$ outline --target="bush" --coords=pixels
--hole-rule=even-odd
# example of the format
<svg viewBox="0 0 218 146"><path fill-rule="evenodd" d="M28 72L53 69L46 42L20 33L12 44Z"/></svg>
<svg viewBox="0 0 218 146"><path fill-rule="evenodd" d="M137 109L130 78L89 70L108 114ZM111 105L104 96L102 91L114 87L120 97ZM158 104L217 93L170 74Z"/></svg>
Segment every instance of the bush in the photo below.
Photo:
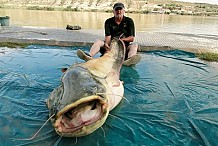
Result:
<svg viewBox="0 0 218 146"><path fill-rule="evenodd" d="M203 60L212 61L218 61L218 53L214 53L208 52L206 53L196 54L197 57Z"/></svg>

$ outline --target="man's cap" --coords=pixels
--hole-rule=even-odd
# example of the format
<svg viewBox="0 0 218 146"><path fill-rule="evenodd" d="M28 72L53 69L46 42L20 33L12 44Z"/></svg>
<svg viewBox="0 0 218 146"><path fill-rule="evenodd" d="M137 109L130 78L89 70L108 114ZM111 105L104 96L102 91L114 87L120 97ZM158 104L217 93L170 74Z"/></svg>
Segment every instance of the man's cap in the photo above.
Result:
<svg viewBox="0 0 218 146"><path fill-rule="evenodd" d="M113 9L120 8L125 8L123 3L115 3L113 7Z"/></svg>

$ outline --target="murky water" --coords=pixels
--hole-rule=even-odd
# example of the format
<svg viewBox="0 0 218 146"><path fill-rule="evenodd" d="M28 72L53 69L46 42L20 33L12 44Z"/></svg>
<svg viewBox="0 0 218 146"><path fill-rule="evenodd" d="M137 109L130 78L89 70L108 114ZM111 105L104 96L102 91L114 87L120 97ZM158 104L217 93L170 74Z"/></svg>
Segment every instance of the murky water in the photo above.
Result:
<svg viewBox="0 0 218 146"><path fill-rule="evenodd" d="M78 25L83 28L90 29L103 29L104 25L104 21L109 17L113 16L113 13L93 12L76 12L54 11L43 11L31 10L9 9L0 9L0 16L10 16L10 25L23 26L34 26L60 28L65 28L67 24L74 25ZM144 31L167 32L182 33L195 34L199 34L214 35L218 36L218 26L217 28L218 21L218 17L191 16L172 15L158 14L125 14L133 19L136 27L136 31Z"/></svg>

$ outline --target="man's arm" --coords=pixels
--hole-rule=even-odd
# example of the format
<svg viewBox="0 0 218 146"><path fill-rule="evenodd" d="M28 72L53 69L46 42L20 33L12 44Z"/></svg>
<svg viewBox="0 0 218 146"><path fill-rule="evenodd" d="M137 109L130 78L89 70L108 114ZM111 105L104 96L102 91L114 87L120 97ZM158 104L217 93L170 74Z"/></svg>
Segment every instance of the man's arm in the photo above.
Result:
<svg viewBox="0 0 218 146"><path fill-rule="evenodd" d="M105 36L104 47L107 51L108 50L111 42L111 36L110 27L111 21L110 23L111 19L110 18L106 20L104 26L105 24L104 28L105 26Z"/></svg>
<svg viewBox="0 0 218 146"><path fill-rule="evenodd" d="M111 42L111 36L105 36L105 40L104 47L107 51L108 50Z"/></svg>
<svg viewBox="0 0 218 146"><path fill-rule="evenodd" d="M128 37L124 38L121 37L123 36L120 37L122 41L123 40L125 42L133 42L135 37L135 27L134 22L131 18L127 17L126 18L128 22L127 24L128 24L126 29L129 35Z"/></svg>
<svg viewBox="0 0 218 146"><path fill-rule="evenodd" d="M130 37L122 38L121 39L122 41L127 42L133 42L135 37L133 36L128 36Z"/></svg>

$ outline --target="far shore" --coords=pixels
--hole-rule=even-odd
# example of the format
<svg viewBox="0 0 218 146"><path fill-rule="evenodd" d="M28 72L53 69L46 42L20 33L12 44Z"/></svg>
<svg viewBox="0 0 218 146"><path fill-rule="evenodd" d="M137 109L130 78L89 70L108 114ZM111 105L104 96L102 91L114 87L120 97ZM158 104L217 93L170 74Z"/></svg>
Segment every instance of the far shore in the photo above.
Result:
<svg viewBox="0 0 218 146"><path fill-rule="evenodd" d="M67 6L69 7L57 6L41 6L30 5L26 6L0 6L0 8L7 9L18 9L35 10L53 11L64 11L81 12L101 12L112 13L112 11L111 7L102 8L100 9L92 6L83 8L75 7ZM157 11L147 10L139 10L129 9L131 10L126 9L126 13L130 13L137 14L137 13L144 14L159 14L176 15L182 15L199 16L209 16L218 17L218 12L205 12L205 11L193 13L187 12L173 11L171 12L167 11L163 11L155 10Z"/></svg>

